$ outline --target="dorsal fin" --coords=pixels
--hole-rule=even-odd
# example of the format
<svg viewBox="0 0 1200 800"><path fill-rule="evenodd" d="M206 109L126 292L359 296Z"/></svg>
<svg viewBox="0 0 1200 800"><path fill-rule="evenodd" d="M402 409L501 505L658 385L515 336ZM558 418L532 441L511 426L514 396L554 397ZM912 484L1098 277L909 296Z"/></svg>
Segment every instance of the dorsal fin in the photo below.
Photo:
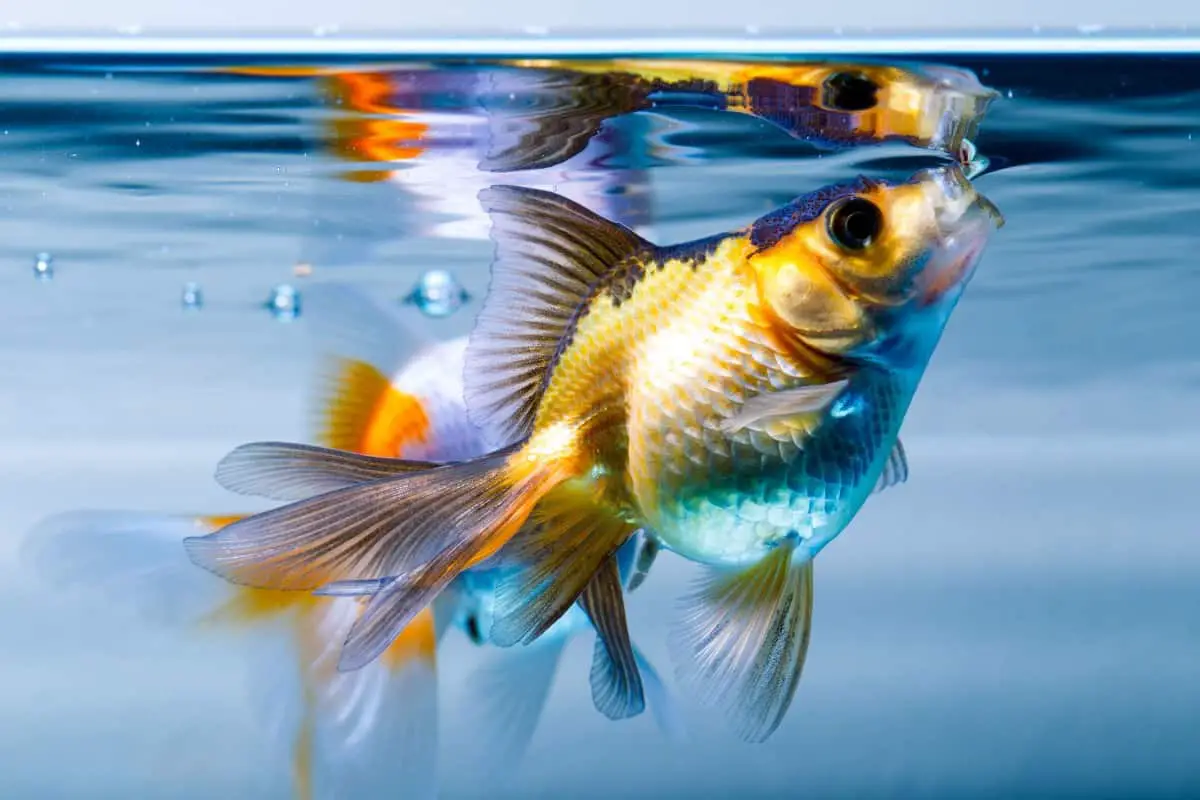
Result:
<svg viewBox="0 0 1200 800"><path fill-rule="evenodd" d="M515 186L494 186L480 192L479 200L492 219L492 237L496 247L490 287L466 350L464 376L465 396L471 422L500 440L492 443L497 447L527 436L531 430L545 381L562 341L576 318L578 307L588 298L598 280L613 267L638 252L651 251L654 247L630 230L552 192Z"/></svg>

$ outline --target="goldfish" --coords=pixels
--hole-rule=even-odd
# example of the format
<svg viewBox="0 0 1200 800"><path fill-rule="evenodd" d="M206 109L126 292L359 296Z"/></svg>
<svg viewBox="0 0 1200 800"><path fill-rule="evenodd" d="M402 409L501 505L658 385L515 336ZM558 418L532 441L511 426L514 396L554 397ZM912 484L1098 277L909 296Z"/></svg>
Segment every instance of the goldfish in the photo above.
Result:
<svg viewBox="0 0 1200 800"><path fill-rule="evenodd" d="M577 601L589 610L598 630L620 631L624 607L614 554L637 529L706 570L670 635L678 677L706 702L721 704L743 740L764 741L777 729L791 704L806 656L811 623L814 558L849 524L870 495L907 480L908 464L898 431L930 358L1002 214L953 164L892 183L863 177L804 195L739 229L683 244L660 246L550 191L494 186L481 196L492 217L495 253L489 290L466 347L463 390L469 417L487 436L491 453L463 461L432 463L377 459L277 442L243 444L222 459L217 476L225 486L250 492L287 482L289 503L184 542L192 562L234 583L279 590L322 591L370 583L370 601L343 644L338 669L352 671L370 664L428 603L465 570L499 560L517 569L498 591L491 638L498 643L533 642Z"/></svg>
<svg viewBox="0 0 1200 800"><path fill-rule="evenodd" d="M487 645L488 616L498 571L464 573L436 603L416 616L372 668L349 674L336 671L336 652L362 608L362 599L234 587L192 569L179 544L188 536L220 528L245 516L83 509L44 519L26 538L25 553L38 571L59 586L81 586L132 599L141 613L172 625L253 632L256 640L252 663L259 713L289 749L294 795L301 800L395 785L414 798L436 795L438 757L437 651L448 629L459 629L477 646ZM348 287L325 285L311 289L309 319L322 350L309 402L313 441L365 454L456 460L486 453L479 432L466 417L461 377L467 338L433 342ZM501 651L508 656L473 675L468 691L477 727L489 734L488 770L498 777L516 768L537 726L564 645L589 625L578 609L560 620L537 647ZM650 662L637 652L649 704L665 733L681 735L669 694ZM645 564L635 573L633 563L642 544L630 538L621 560L623 576L642 577ZM402 358L401 350L415 341L415 354Z"/></svg>

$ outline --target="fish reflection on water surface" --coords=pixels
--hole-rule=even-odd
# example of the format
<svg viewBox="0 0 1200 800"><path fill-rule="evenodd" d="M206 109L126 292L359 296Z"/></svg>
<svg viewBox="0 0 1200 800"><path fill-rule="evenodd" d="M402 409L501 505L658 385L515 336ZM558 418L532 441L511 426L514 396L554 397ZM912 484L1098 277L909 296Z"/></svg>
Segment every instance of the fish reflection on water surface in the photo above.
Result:
<svg viewBox="0 0 1200 800"><path fill-rule="evenodd" d="M609 120L640 111L680 108L707 108L752 115L777 127L789 135L822 148L841 148L897 141L958 156L978 133L979 125L997 94L968 70L941 65L817 60L806 62L679 61L644 59L582 60L524 59L466 64L410 65L364 69L300 67L240 67L221 70L249 76L318 79L328 103L340 111L331 120L333 148L349 157L373 164L414 161L436 149L480 150L475 164L484 171L511 172L552 168L581 154ZM366 180L380 171L364 167L357 176Z"/></svg>

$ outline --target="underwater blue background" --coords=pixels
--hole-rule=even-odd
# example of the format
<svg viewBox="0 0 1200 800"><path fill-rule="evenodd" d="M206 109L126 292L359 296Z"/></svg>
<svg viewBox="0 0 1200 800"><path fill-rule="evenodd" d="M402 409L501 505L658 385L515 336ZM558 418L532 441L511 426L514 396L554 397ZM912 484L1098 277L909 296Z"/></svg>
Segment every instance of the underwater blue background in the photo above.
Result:
<svg viewBox="0 0 1200 800"><path fill-rule="evenodd" d="M593 711L586 678L593 637L573 641L516 783L498 790L479 780L469 710L455 700L481 653L456 633L440 654L445 725L442 771L446 797L1012 797L1180 797L1200 795L1200 514L1200 350L1196 338L1200 188L1200 62L1188 59L937 59L969 66L1001 93L976 144L995 163L977 184L1006 214L931 364L902 431L912 472L907 484L876 497L817 561L813 640L796 700L779 731L765 745L747 746L723 730L719 716L685 703L691 741L669 744L648 715L614 724ZM37 579L17 557L21 536L44 515L82 507L223 513L266 507L222 491L211 478L216 460L243 441L304 438L310 352L306 315L280 321L260 306L277 283L352 282L383 302L398 303L426 269L448 269L473 296L458 313L437 320L398 304L410 321L439 338L467 333L486 287L491 250L466 202L488 181L455 165L382 183L351 182L321 142L322 102L309 82L132 71L50 72L15 65L0 83L0 630L0 788L11 797L289 797L287 765L264 744L247 697L244 641L152 627L116 604L83 600ZM612 126L605 168L583 168L571 180L598 203L623 208L653 242L672 243L737 227L793 196L857 173L906 175L930 160L898 146L825 156L753 120L708 111L637 115ZM665 635L670 612L694 568L667 554L629 604L633 640L669 675ZM179 294L189 280L203 286L204 308L185 312ZM30 271L39 251L53 254L54 280L38 281ZM295 262L313 264L312 278L292 277ZM457 207L436 198L461 193Z"/></svg>

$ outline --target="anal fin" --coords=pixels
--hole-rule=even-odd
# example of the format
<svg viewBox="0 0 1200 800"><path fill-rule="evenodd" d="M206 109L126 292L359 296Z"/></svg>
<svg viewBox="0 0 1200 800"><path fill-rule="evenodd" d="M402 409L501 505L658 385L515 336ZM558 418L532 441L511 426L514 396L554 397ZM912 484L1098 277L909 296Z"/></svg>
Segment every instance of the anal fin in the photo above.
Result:
<svg viewBox="0 0 1200 800"><path fill-rule="evenodd" d="M531 642L551 627L581 595L594 575L635 530L633 526L579 495L587 488L564 484L544 498L527 523L510 541L502 553L506 566L520 565L500 581L496 588L494 621L491 630L491 641L500 646Z"/></svg>
<svg viewBox="0 0 1200 800"><path fill-rule="evenodd" d="M597 634L590 677L594 704L598 710L611 719L623 719L641 714L645 707L644 690L633 646L630 639L620 578L615 556L609 555L591 578L578 601L587 614Z"/></svg>

